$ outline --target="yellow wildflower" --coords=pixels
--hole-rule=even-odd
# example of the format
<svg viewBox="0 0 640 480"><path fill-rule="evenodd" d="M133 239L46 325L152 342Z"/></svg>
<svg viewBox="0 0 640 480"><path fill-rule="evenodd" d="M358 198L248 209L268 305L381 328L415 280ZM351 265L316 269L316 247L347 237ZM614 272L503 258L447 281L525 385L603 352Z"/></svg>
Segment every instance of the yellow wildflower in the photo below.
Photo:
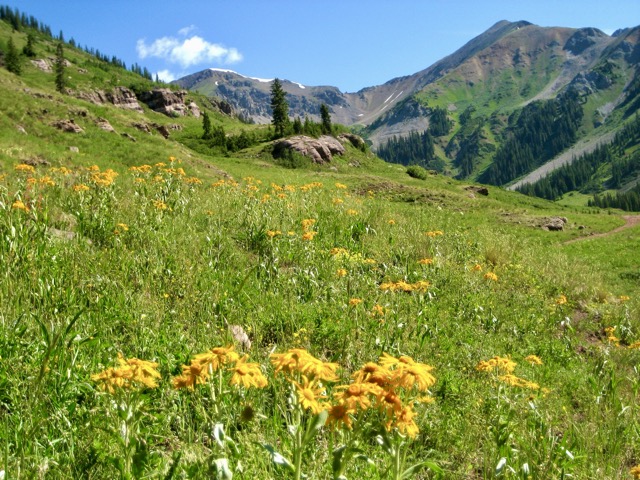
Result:
<svg viewBox="0 0 640 480"><path fill-rule="evenodd" d="M120 355L118 357L118 362L121 367L128 367L132 369L133 373L132 380L141 383L149 388L153 388L157 387L156 379L162 378L160 374L157 370L158 364L159 363L142 360L135 358L126 359Z"/></svg>
<svg viewBox="0 0 640 480"><path fill-rule="evenodd" d="M306 241L310 241L314 239L314 237L319 233L315 231L305 231L302 236L302 240Z"/></svg>
<svg viewBox="0 0 640 480"><path fill-rule="evenodd" d="M164 201L160 200L154 200L153 203L154 207L159 210L168 210L169 207L168 206Z"/></svg>
<svg viewBox="0 0 640 480"><path fill-rule="evenodd" d="M72 187L75 192L82 192L90 190L90 189L91 188L84 184L77 184Z"/></svg>
<svg viewBox="0 0 640 480"><path fill-rule="evenodd" d="M335 184L336 188L341 189L347 189L347 185L345 185L341 183L336 182Z"/></svg>
<svg viewBox="0 0 640 480"><path fill-rule="evenodd" d="M486 361L481 361L476 367L477 371L491 372L495 370L500 373L512 373L517 365L518 364L514 362L508 357L504 357L496 356Z"/></svg>
<svg viewBox="0 0 640 480"><path fill-rule="evenodd" d="M233 372L233 375L230 382L231 385L242 385L246 388L252 387L263 388L268 385L268 381L261 371L259 363L253 363L247 362L248 355L246 355L238 360L234 366L229 369Z"/></svg>
<svg viewBox="0 0 640 480"><path fill-rule="evenodd" d="M238 361L240 357L237 352L235 352L233 345L225 347L215 347L206 352L198 354L193 357L192 363L208 366L213 371L217 371L221 366Z"/></svg>
<svg viewBox="0 0 640 480"><path fill-rule="evenodd" d="M434 230L436 231L431 231L425 232L425 235L431 238L433 238L444 234L444 232L439 230Z"/></svg>
<svg viewBox="0 0 640 480"><path fill-rule="evenodd" d="M296 387L297 398L300 404L305 409L311 410L313 414L318 414L324 409L322 403L321 405L320 400L326 398L323 387L317 385L314 381L310 381L306 376L303 376L303 383L293 382Z"/></svg>
<svg viewBox="0 0 640 480"><path fill-rule="evenodd" d="M476 264L472 267L472 271L482 271L482 265L478 264Z"/></svg>
<svg viewBox="0 0 640 480"><path fill-rule="evenodd" d="M303 219L301 222L302 227L305 232L309 230L316 222L316 220L314 219Z"/></svg>
<svg viewBox="0 0 640 480"><path fill-rule="evenodd" d="M357 211L353 209L349 209L346 211L347 215L351 215L352 216L358 215L358 211Z"/></svg>
<svg viewBox="0 0 640 480"><path fill-rule="evenodd" d="M387 223L390 225L395 225L396 223L397 222L393 219L389 219Z"/></svg>
<svg viewBox="0 0 640 480"><path fill-rule="evenodd" d="M266 234L269 238L273 238L282 234L282 232L278 230L268 230L266 233Z"/></svg>
<svg viewBox="0 0 640 480"><path fill-rule="evenodd" d="M537 384L518 377L512 374L507 374L498 377L499 380L511 386L536 390L540 389L540 386Z"/></svg>
<svg viewBox="0 0 640 480"><path fill-rule="evenodd" d="M423 258L419 260L418 259L418 264L425 265L432 265L434 262L435 261L431 258Z"/></svg>
<svg viewBox="0 0 640 480"><path fill-rule="evenodd" d="M635 341L637 342L632 343L627 347L630 349L640 349L640 341Z"/></svg>
<svg viewBox="0 0 640 480"><path fill-rule="evenodd" d="M358 408L365 410L371 406L371 401L370 396L375 396L380 394L382 390L380 387L372 383L353 383L349 385L341 385L336 387L336 390L343 390L333 393L339 402L344 404L349 408L354 410Z"/></svg>
<svg viewBox="0 0 640 480"><path fill-rule="evenodd" d="M622 295L619 297L619 301L621 302L625 302L630 300L630 297L626 295Z"/></svg>
<svg viewBox="0 0 640 480"><path fill-rule="evenodd" d="M339 268L336 272L337 276L339 277L343 277L347 275L347 270L343 268Z"/></svg>
<svg viewBox="0 0 640 480"><path fill-rule="evenodd" d="M22 172L31 173L35 173L35 169L32 165L24 164L18 164L14 167L15 171Z"/></svg>
<svg viewBox="0 0 640 480"><path fill-rule="evenodd" d="M344 203L344 200L343 200L339 198L334 198L333 197L332 202L334 205L339 205Z"/></svg>
<svg viewBox="0 0 640 480"><path fill-rule="evenodd" d="M331 427L342 425L348 429L352 429L352 425L351 414L355 413L355 409L350 408L347 404L342 403L338 403L338 404L330 406L328 410L327 425Z"/></svg>
<svg viewBox="0 0 640 480"><path fill-rule="evenodd" d="M356 306L360 304L364 300L357 298L351 298L349 301L349 306L355 307Z"/></svg>
<svg viewBox="0 0 640 480"><path fill-rule="evenodd" d="M29 208L22 200L18 199L14 201L12 205L12 209L22 210L26 212L29 212L30 210Z"/></svg>
<svg viewBox="0 0 640 480"><path fill-rule="evenodd" d="M419 429L414 419L415 413L410 406L406 406L396 414L395 421L389 421L386 426L388 431L392 427L396 427L400 433L405 434L411 438L415 438L419 434Z"/></svg>
<svg viewBox="0 0 640 480"><path fill-rule="evenodd" d="M640 479L640 465L635 465L637 466L632 467L629 472L633 477L635 479Z"/></svg>
<svg viewBox="0 0 640 480"><path fill-rule="evenodd" d="M538 356L534 355L530 355L526 357L525 356L525 361L529 362L532 365L542 365L543 363L541 359Z"/></svg>
<svg viewBox="0 0 640 480"><path fill-rule="evenodd" d="M563 305L567 303L567 299L565 295L561 295L556 299L555 303L558 305Z"/></svg>
<svg viewBox="0 0 640 480"><path fill-rule="evenodd" d="M487 272L484 276L485 279L488 280L494 281L498 281L498 277L495 273L491 272Z"/></svg>

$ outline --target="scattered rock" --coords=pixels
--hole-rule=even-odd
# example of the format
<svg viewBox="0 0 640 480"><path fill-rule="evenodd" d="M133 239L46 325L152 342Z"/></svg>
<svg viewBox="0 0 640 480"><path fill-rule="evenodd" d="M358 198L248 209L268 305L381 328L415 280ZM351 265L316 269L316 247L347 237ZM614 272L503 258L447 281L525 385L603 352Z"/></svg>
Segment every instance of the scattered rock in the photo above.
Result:
<svg viewBox="0 0 640 480"><path fill-rule="evenodd" d="M73 115L82 117L86 118L89 114L87 110L83 108L74 108L69 110L70 115Z"/></svg>
<svg viewBox="0 0 640 480"><path fill-rule="evenodd" d="M131 135L127 133L122 133L121 135L125 138L126 138L134 142L138 141Z"/></svg>
<svg viewBox="0 0 640 480"><path fill-rule="evenodd" d="M489 196L489 192L486 187L476 186L468 186L464 188L466 189L464 190L471 192L485 196Z"/></svg>
<svg viewBox="0 0 640 480"><path fill-rule="evenodd" d="M87 74L88 72L88 70L83 68L78 68L78 73L83 74Z"/></svg>
<svg viewBox="0 0 640 480"><path fill-rule="evenodd" d="M200 118L201 114L201 112L198 106L194 101L190 102L188 106L189 110L194 117L196 118Z"/></svg>
<svg viewBox="0 0 640 480"><path fill-rule="evenodd" d="M148 125L144 123L133 123L132 126L137 129L145 133L151 133L151 129L150 129L149 125Z"/></svg>
<svg viewBox="0 0 640 480"><path fill-rule="evenodd" d="M250 350L252 344L247 334L244 330L240 325L229 325L228 328L229 331L234 340L239 343L243 350Z"/></svg>
<svg viewBox="0 0 640 480"><path fill-rule="evenodd" d="M33 65L37 68L45 72L49 73L53 72L52 65L47 59L37 59L35 60L31 60L32 65Z"/></svg>
<svg viewBox="0 0 640 480"><path fill-rule="evenodd" d="M279 157L283 155L285 151L292 150L310 158L315 163L321 164L331 162L334 155L344 155L345 149L341 142L333 137L324 135L317 139L303 135L299 135L278 141L274 145L274 156Z"/></svg>
<svg viewBox="0 0 640 480"><path fill-rule="evenodd" d="M75 123L73 119L67 120L60 120L52 125L65 132L74 133L81 133L85 131L79 126Z"/></svg>
<svg viewBox="0 0 640 480"><path fill-rule="evenodd" d="M43 158L38 156L37 156L22 160L22 163L35 167L42 166L49 166L50 162Z"/></svg>
<svg viewBox="0 0 640 480"><path fill-rule="evenodd" d="M79 153L79 148L75 146L71 146L70 145L69 150L74 153Z"/></svg>
<svg viewBox="0 0 640 480"><path fill-rule="evenodd" d="M98 118L97 121L96 125L101 129L108 132L115 132L115 130L112 126L108 121L108 120L102 118Z"/></svg>
<svg viewBox="0 0 640 480"><path fill-rule="evenodd" d="M75 238L76 234L75 232L71 231L62 230L54 228L50 228L46 231L54 238L62 240L69 241L73 240Z"/></svg>
<svg viewBox="0 0 640 480"><path fill-rule="evenodd" d="M544 220L541 226L542 229L549 231L560 231L564 230L564 227L568 220L566 217L551 217Z"/></svg>
<svg viewBox="0 0 640 480"><path fill-rule="evenodd" d="M19 125L17 125L16 128L18 132L22 134L27 135L27 133L23 126Z"/></svg>
<svg viewBox="0 0 640 480"><path fill-rule="evenodd" d="M170 132L168 128L164 125L158 125L156 128L157 131L166 139L168 139L170 135Z"/></svg>

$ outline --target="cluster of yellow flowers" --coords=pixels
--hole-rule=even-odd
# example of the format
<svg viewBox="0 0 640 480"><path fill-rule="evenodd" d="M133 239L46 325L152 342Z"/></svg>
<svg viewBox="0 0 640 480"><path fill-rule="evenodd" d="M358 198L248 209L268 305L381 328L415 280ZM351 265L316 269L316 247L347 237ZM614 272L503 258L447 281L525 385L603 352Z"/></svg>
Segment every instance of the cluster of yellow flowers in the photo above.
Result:
<svg viewBox="0 0 640 480"><path fill-rule="evenodd" d="M567 303L567 298L565 295L561 294L555 301L556 305L563 305Z"/></svg>
<svg viewBox="0 0 640 480"><path fill-rule="evenodd" d="M311 229L314 224L316 223L316 219L303 219L301 222L303 232L302 237L303 240L308 241L312 240L319 233L316 231Z"/></svg>
<svg viewBox="0 0 640 480"><path fill-rule="evenodd" d="M620 339L614 335L614 331L616 330L616 326L609 326L604 329L605 334L607 335L607 339L608 341L616 346L619 346Z"/></svg>
<svg viewBox="0 0 640 480"><path fill-rule="evenodd" d="M337 403L328 407L328 424L352 429L352 419L360 411L364 411L374 406L384 415L384 426L389 431L394 429L413 438L420 432L414 419L416 414L412 406L417 403L431 403L433 398L425 394L435 383L435 378L431 373L434 367L414 361L411 357L403 356L396 358L383 352L378 363L369 362L352 375L352 384L336 386L334 396ZM403 401L403 396L409 397Z"/></svg>
<svg viewBox="0 0 640 480"><path fill-rule="evenodd" d="M484 274L484 279L492 281L498 281L498 276L493 272L488 272Z"/></svg>
<svg viewBox="0 0 640 480"><path fill-rule="evenodd" d="M35 168L31 165L25 164L17 164L14 168L14 170L18 172L33 173L35 172Z"/></svg>
<svg viewBox="0 0 640 480"><path fill-rule="evenodd" d="M409 293L412 292L425 292L431 286L430 282L426 281L420 281L413 283L409 283L401 280L394 282L386 282L381 284L379 288L384 291L390 291L392 292L401 291Z"/></svg>
<svg viewBox="0 0 640 480"><path fill-rule="evenodd" d="M307 192L317 188L322 188L323 184L320 182L311 182L313 183L306 184L299 187L300 191Z"/></svg>
<svg viewBox="0 0 640 480"><path fill-rule="evenodd" d="M205 384L213 373L228 365L227 370L233 372L230 382L231 385L242 385L247 388L251 387L262 388L267 386L268 382L257 363L248 362L248 355L240 357L233 345L225 347L217 347L203 353L195 355L190 364L182 366L182 374L173 378L172 383L175 389L187 388L192 390L196 384Z"/></svg>
<svg viewBox="0 0 640 480"><path fill-rule="evenodd" d="M119 355L118 360L119 366L109 368L97 374L91 376L92 380L98 383L99 388L112 394L116 392L116 389L132 389L144 387L153 388L157 387L157 381L161 376L157 369L158 365L156 362L151 362L134 358L126 359Z"/></svg>
<svg viewBox="0 0 640 480"><path fill-rule="evenodd" d="M629 472L633 477L635 480L640 479L640 465L635 465L637 466L632 467Z"/></svg>
<svg viewBox="0 0 640 480"><path fill-rule="evenodd" d="M434 262L433 258L423 258L419 260L418 259L418 264L423 265L432 265Z"/></svg>
<svg viewBox="0 0 640 480"><path fill-rule="evenodd" d="M436 230L434 231L429 231L425 232L425 235L429 237L434 238L438 236L440 236L444 234L444 232L440 230Z"/></svg>
<svg viewBox="0 0 640 480"><path fill-rule="evenodd" d="M95 185L102 187L107 187L112 185L118 175L118 173L111 169L108 169L103 172L101 172L98 166L94 165L88 169L92 172L90 179Z"/></svg>
<svg viewBox="0 0 640 480"><path fill-rule="evenodd" d="M29 213L30 209L22 200L18 199L16 199L12 204L12 209L21 210L22 210Z"/></svg>
<svg viewBox="0 0 640 480"><path fill-rule="evenodd" d="M519 377L513 374L516 367L517 363L507 357L496 356L486 361L480 361L476 367L478 371L491 373L495 372L498 380L510 386L535 390L541 389L538 384ZM524 359L532 365L542 365L542 361L537 355L529 355ZM548 389L542 389L547 393Z"/></svg>

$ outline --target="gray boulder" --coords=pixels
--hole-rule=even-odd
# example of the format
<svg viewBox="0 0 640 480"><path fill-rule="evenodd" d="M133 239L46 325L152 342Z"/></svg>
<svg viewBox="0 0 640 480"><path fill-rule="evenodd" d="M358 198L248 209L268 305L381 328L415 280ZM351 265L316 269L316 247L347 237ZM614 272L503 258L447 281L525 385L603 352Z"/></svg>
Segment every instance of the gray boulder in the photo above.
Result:
<svg viewBox="0 0 640 480"><path fill-rule="evenodd" d="M322 164L331 162L334 155L343 155L345 152L345 148L339 140L331 136L324 135L318 138L314 138L302 135L298 135L278 141L274 144L274 155L281 156L283 151L291 150L308 157L315 163Z"/></svg>

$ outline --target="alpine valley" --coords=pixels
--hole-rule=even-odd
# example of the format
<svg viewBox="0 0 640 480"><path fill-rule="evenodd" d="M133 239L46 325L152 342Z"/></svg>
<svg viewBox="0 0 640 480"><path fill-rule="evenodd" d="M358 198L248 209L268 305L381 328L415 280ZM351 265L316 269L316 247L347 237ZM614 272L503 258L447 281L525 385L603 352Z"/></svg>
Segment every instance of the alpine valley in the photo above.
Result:
<svg viewBox="0 0 640 480"><path fill-rule="evenodd" d="M351 126L365 136L381 158L406 165L415 163L456 176L511 188L523 188L528 192L554 200L569 192L597 193L606 190L627 192L637 187L640 162L637 152L638 134L636 113L640 105L640 27L620 29L610 36L595 28L540 27L525 21L500 21L450 55L421 71L352 93L345 93L332 86L307 86L287 80L282 81L292 117L318 117L321 104L327 104L335 121ZM269 99L270 80L247 77L229 70L207 69L180 79L176 83L184 88L224 99L244 118L257 123L271 122ZM612 151L603 153L595 160L588 155L598 147L610 144ZM568 165L576 160L583 160L572 169ZM626 127L624 138L614 137ZM530 184L540 180L536 190Z"/></svg>

